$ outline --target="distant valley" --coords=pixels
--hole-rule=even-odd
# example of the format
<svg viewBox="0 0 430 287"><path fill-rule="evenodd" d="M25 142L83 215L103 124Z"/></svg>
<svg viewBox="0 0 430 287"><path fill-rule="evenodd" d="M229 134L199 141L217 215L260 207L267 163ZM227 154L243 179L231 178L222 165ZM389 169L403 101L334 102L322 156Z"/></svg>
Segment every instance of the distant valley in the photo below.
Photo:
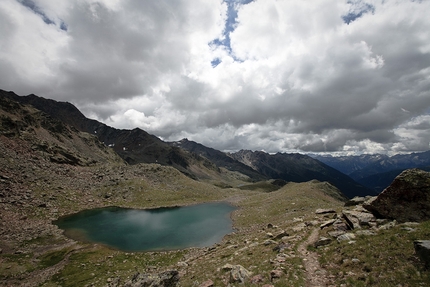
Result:
<svg viewBox="0 0 430 287"><path fill-rule="evenodd" d="M426 171L430 171L430 151L407 154L400 154L392 156L377 154L371 155L349 156L343 156L337 157L322 155L313 155L314 158L336 169L349 176L356 181L378 193L387 187L394 179L398 175L404 170L412 168L419 168Z"/></svg>

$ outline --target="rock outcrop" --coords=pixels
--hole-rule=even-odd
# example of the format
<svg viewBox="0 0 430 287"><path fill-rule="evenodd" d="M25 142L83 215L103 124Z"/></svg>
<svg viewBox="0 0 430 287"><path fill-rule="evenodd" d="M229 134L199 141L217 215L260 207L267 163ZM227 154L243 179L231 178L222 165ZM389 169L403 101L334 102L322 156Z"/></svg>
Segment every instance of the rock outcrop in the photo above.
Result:
<svg viewBox="0 0 430 287"><path fill-rule="evenodd" d="M410 221L421 222L430 219L430 172L426 172L418 169L411 169L403 172L398 176L395 179L392 184L388 187L374 200L367 204L362 205L368 210L378 217L391 219L400 222L406 222Z"/></svg>

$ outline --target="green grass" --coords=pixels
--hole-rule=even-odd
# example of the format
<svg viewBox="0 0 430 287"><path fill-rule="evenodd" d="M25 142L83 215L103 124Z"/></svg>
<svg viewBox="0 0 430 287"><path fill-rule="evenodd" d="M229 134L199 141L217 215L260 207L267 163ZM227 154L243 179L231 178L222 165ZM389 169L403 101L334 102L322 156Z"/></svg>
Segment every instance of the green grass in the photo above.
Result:
<svg viewBox="0 0 430 287"><path fill-rule="evenodd" d="M399 225L389 230L381 231L376 235L372 236L357 236L355 245L344 242L339 243L335 242L324 248L319 248L318 252L321 256L321 264L335 277L334 284L347 284L353 286L396 286L400 284L407 284L407 286L430 286L430 272L424 269L423 265L416 256L413 245L413 240L424 239L430 239L430 222L425 222L417 226L415 232L409 232L405 230Z"/></svg>
<svg viewBox="0 0 430 287"><path fill-rule="evenodd" d="M158 270L165 266L175 265L182 257L183 251L150 253L129 253L111 250L100 246L95 247L72 254L69 259L69 263L61 271L54 275L50 281L41 286L60 285L65 287L84 286L91 283L95 286L106 286L108 278L122 277L123 282L137 272L144 272L147 270Z"/></svg>
<svg viewBox="0 0 430 287"><path fill-rule="evenodd" d="M69 251L68 249L64 249L62 250L52 251L42 255L39 259L40 261L40 266L43 268L49 267L55 265L60 262L65 258L65 256Z"/></svg>

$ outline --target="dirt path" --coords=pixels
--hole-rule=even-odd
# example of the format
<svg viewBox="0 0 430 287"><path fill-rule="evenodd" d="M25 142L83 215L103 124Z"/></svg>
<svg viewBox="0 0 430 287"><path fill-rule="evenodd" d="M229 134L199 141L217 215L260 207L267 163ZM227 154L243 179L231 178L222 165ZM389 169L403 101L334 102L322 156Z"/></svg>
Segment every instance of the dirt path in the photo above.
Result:
<svg viewBox="0 0 430 287"><path fill-rule="evenodd" d="M307 240L302 243L298 248L299 253L301 254L303 259L306 272L306 287L314 287L327 286L326 270L322 269L319 263L317 253L307 250L307 246L314 243L318 239L319 229L315 227L311 233Z"/></svg>

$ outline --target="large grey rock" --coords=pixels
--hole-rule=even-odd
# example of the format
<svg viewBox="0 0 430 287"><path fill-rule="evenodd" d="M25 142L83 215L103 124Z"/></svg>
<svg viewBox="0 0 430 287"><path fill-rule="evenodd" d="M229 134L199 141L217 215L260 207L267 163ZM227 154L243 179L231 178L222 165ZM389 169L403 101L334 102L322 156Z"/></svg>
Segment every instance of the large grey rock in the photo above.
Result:
<svg viewBox="0 0 430 287"><path fill-rule="evenodd" d="M352 210L343 210L342 213L343 217L350 227L351 229L355 229L359 228L364 225L368 226L370 222L375 221L376 219L372 213Z"/></svg>
<svg viewBox="0 0 430 287"><path fill-rule="evenodd" d="M417 169L409 169L397 176L391 185L384 190L376 199L369 203L365 203L363 207L370 211L378 217L394 219L400 222L414 221L419 222L430 219L430 173Z"/></svg>
<svg viewBox="0 0 430 287"><path fill-rule="evenodd" d="M424 263L427 269L428 268L430 267L430 240L416 240L418 241L414 241L414 245L415 251L417 255Z"/></svg>

